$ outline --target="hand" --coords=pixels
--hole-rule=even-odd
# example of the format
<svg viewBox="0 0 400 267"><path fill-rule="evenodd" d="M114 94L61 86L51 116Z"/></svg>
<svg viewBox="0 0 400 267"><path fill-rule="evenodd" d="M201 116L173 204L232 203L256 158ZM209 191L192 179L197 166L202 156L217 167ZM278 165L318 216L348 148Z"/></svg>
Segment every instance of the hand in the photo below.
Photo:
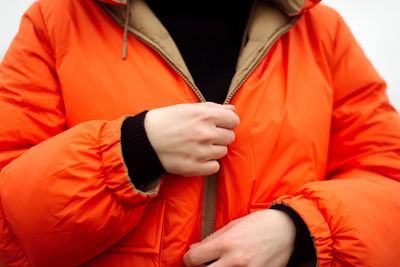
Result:
<svg viewBox="0 0 400 267"><path fill-rule="evenodd" d="M168 173L186 176L192 176L209 175L218 172L220 166L217 160L223 157L227 154L227 145L231 144L235 138L233 130L239 123L239 118L234 112L234 106L230 105L221 105L213 103L198 103L196 104L184 104L171 106L152 110L147 113L144 124L147 135L153 147L165 169Z"/></svg>
<svg viewBox="0 0 400 267"><path fill-rule="evenodd" d="M255 267L282 267L286 266L294 249L294 243L296 232L294 224L289 216L282 211L269 209L256 212L231 222L199 243L191 245L188 252L184 256L183 261L186 266L204 266L211 261L210 267L248 266Z"/></svg>

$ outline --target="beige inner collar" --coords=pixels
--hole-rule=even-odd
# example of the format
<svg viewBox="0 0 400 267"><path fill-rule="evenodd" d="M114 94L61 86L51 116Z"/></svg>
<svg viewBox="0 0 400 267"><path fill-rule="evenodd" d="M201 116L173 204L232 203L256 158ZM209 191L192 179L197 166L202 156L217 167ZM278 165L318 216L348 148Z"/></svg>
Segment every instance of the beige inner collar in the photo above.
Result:
<svg viewBox="0 0 400 267"><path fill-rule="evenodd" d="M144 0L133 0L131 6L130 18L128 28L130 32L166 56L190 81L194 83L191 75L178 49L171 36ZM107 13L121 26L124 24L125 12L125 6L102 5Z"/></svg>
<svg viewBox="0 0 400 267"><path fill-rule="evenodd" d="M236 68L236 72L232 80L228 93L228 95L237 88L246 76L249 71L260 59L272 43L283 33L282 29L293 25L297 18L288 16L268 0L259 0L254 4L249 20L247 30L247 42L245 42L239 56ZM128 26L129 32L141 39L162 55L172 65L191 83L195 86L194 81L176 45L168 32L144 0L132 0L130 7L131 11ZM124 20L126 12L126 6L101 4L103 8L122 28L124 25Z"/></svg>
<svg viewBox="0 0 400 267"><path fill-rule="evenodd" d="M275 41L276 35L284 26L289 25L292 19L277 8L266 1L259 0L256 4L249 19L248 40L245 44L239 56L236 68L236 72L232 80L229 90L230 93L244 77L250 68L266 51L267 47L271 45Z"/></svg>
<svg viewBox="0 0 400 267"><path fill-rule="evenodd" d="M305 5L306 0L269 0L272 2L276 5L289 16L293 16L297 14L302 10L304 5Z"/></svg>

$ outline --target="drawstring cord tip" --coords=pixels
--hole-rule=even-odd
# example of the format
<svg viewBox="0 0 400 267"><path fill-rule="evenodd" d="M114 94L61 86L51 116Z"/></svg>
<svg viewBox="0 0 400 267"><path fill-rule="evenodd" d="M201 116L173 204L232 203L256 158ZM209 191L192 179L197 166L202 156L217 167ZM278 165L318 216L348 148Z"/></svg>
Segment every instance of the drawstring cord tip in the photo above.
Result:
<svg viewBox="0 0 400 267"><path fill-rule="evenodd" d="M123 49L123 53L122 58L125 60L127 57L127 44L124 40Z"/></svg>
<svg viewBox="0 0 400 267"><path fill-rule="evenodd" d="M126 12L124 25L123 40L123 53L122 57L124 61L127 57L127 46L128 30L130 15L130 0L128 0L126 6Z"/></svg>

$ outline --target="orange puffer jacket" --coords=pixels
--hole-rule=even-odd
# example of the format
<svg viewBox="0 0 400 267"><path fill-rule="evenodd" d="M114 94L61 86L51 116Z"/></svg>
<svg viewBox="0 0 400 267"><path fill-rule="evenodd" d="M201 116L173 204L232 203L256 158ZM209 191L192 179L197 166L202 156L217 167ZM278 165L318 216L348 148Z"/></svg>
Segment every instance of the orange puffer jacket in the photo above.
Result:
<svg viewBox="0 0 400 267"><path fill-rule="evenodd" d="M126 8L87 0L38 0L24 15L20 29L0 67L0 266L181 266L183 256L190 244L200 240L202 225L204 177L188 178L166 175L154 191L139 192L131 183L121 154L120 139L121 124L127 115L174 104L204 101L172 40L143 0L134 0L130 7L126 60L122 59L123 18L118 14ZM254 11L248 31L248 40L242 51L226 102L234 104L241 123L235 131L237 138L222 161L216 188L215 230L235 219L277 203L288 205L300 215L308 226L314 241L320 266L400 266L400 182L400 119L385 95L385 84L368 61L343 21L334 11L313 1L282 1L260 0Z"/></svg>

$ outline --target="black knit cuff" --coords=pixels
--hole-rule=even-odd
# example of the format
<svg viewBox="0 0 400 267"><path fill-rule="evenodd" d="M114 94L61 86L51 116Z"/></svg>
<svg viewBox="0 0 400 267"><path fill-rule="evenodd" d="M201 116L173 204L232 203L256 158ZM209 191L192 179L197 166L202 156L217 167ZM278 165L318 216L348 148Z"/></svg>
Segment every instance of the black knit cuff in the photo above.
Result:
<svg viewBox="0 0 400 267"><path fill-rule="evenodd" d="M123 157L126 165L127 166L130 179L137 189L141 190L159 178L161 174L167 173L164 168L152 146L147 136L144 125L144 120L148 111L145 111L134 116L127 117L122 124L121 133L121 144Z"/></svg>
<svg viewBox="0 0 400 267"><path fill-rule="evenodd" d="M316 262L317 258L316 253L314 242L309 231L307 226L303 220L298 213L291 208L285 205L281 204L277 204L269 208L272 209L279 210L285 212L292 220L294 224L296 229L295 246L294 251L287 266L289 267L302 266L316 266Z"/></svg>

